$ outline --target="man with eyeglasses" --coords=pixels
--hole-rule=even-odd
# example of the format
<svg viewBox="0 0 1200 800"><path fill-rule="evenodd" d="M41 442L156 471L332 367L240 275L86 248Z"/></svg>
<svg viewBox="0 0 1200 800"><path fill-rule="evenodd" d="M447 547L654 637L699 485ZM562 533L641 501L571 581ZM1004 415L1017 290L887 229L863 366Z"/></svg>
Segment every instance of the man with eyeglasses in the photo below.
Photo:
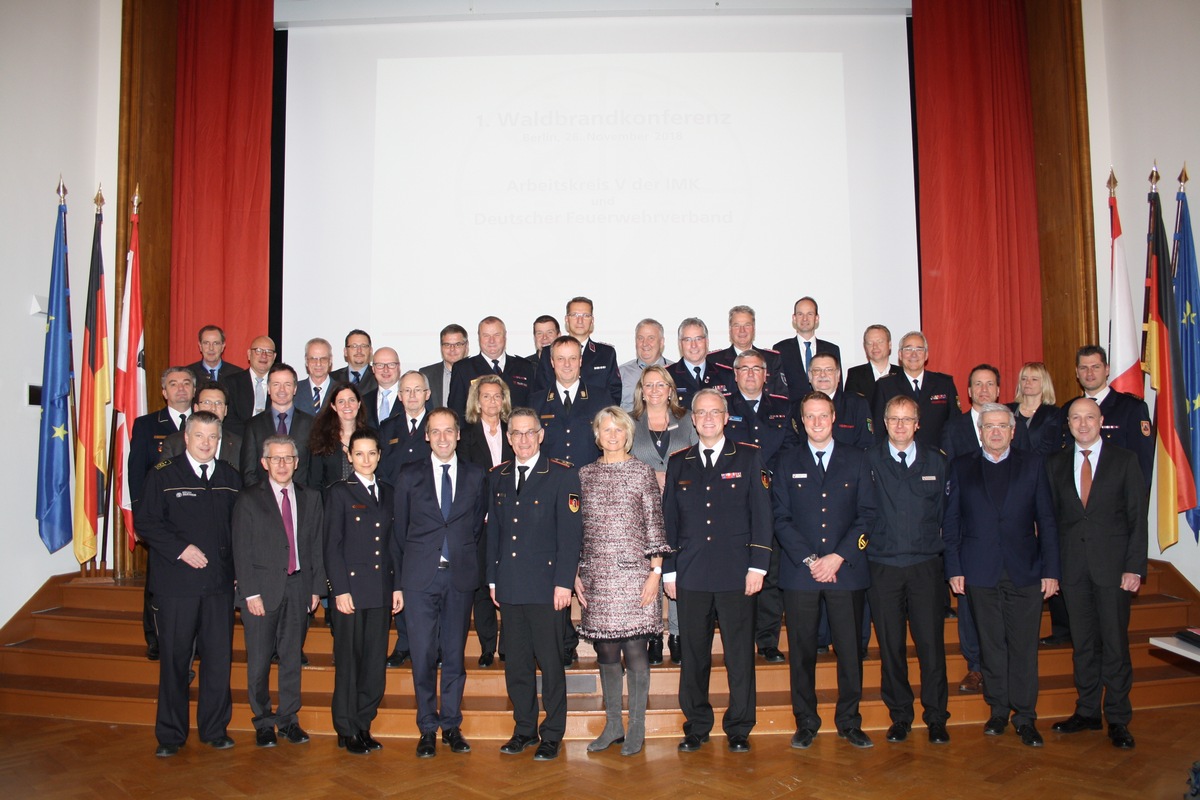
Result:
<svg viewBox="0 0 1200 800"><path fill-rule="evenodd" d="M241 492L233 511L233 559L237 592L236 603L241 612L246 654L247 691L258 747L274 747L281 736L294 745L306 743L310 738L297 721L301 702L302 644L309 616L327 589L323 552L323 508L319 489L309 489L293 481L299 459L295 441L287 435L271 435L263 441L260 464L268 479ZM278 655L278 703L272 708L269 680L272 657Z"/></svg>
<svg viewBox="0 0 1200 800"><path fill-rule="evenodd" d="M919 331L911 331L901 339L900 356L902 371L876 381L872 406L874 419L881 419L887 403L894 396L905 395L914 399L920 408L921 425L916 434L918 443L931 447L940 447L943 427L950 419L961 414L957 391L952 377L948 374L925 370L929 349L925 335ZM881 442L886 436L886 429L877 425L876 438Z"/></svg>
<svg viewBox="0 0 1200 800"><path fill-rule="evenodd" d="M910 628L920 671L921 701L929 741L934 744L948 744L948 691L944 636L944 569L942 532L948 462L938 449L917 444L914 437L919 427L919 407L914 399L900 394L889 401L883 413L887 440L866 451L876 487L877 515L866 553L871 581L866 595L872 610L881 663L881 697L893 721L885 736L893 744L906 741L914 719L914 694L909 679L906 635Z"/></svg>
<svg viewBox="0 0 1200 800"><path fill-rule="evenodd" d="M829 353L840 365L840 349L838 345L830 341L817 338L816 332L821 322L817 302L812 297L805 296L795 302L791 323L796 335L775 343L774 348L780 355L782 369L790 396L794 399L801 398L813 390L809 375L812 362L819 353ZM839 375L838 388L842 388Z"/></svg>
<svg viewBox="0 0 1200 800"><path fill-rule="evenodd" d="M456 363L451 378L448 406L465 419L466 404L472 380L487 373L497 375L509 386L512 407L528 405L531 387L534 382L536 367L524 358L507 354L507 330L504 321L495 316L487 316L479 322L477 329L480 351L476 355Z"/></svg>
<svg viewBox="0 0 1200 800"><path fill-rule="evenodd" d="M876 443L872 413L868 402L855 393L840 390L841 369L836 354L821 352L812 358L808 372L808 380L814 391L819 391L830 397L834 404L837 420L832 434L836 442L864 450L873 447ZM803 439L804 434L801 410L798 404L794 409L791 422L792 434Z"/></svg>
<svg viewBox="0 0 1200 800"><path fill-rule="evenodd" d="M226 346L226 337L224 331L216 325L206 325L199 330L198 337L198 345L201 355L201 359L187 366L200 379L217 381L244 370L234 365L224 361L222 357Z"/></svg>
<svg viewBox="0 0 1200 800"><path fill-rule="evenodd" d="M420 372L426 377L431 393L431 403L435 406L449 407L449 396L454 365L467 357L469 344L467 331L463 326L451 323L440 331L440 343L441 361L420 368Z"/></svg>
<svg viewBox="0 0 1200 800"><path fill-rule="evenodd" d="M671 364L663 356L665 344L665 333L662 324L650 317L639 322L635 329L635 342L636 358L621 364L619 368L622 386L621 407L627 411L632 411L633 405L634 391L644 369L649 366L667 366Z"/></svg>
<svg viewBox="0 0 1200 800"><path fill-rule="evenodd" d="M220 420L224 420L227 412L226 394L224 389L220 384L210 381L200 383L193 406L193 412L204 411L211 413ZM240 470L241 437L236 434L222 430L218 447L217 458ZM182 455L186 449L183 430L168 435L163 444L162 458L175 458Z"/></svg>
<svg viewBox="0 0 1200 800"><path fill-rule="evenodd" d="M269 336L259 336L253 340L247 351L248 369L223 378L221 382L227 393L228 414L222 426L229 431L244 437L246 425L252 417L263 412L269 404L268 373L276 358L275 342Z"/></svg>
<svg viewBox="0 0 1200 800"><path fill-rule="evenodd" d="M362 404L366 407L367 425L379 430L384 423L401 413L402 405L399 401L400 361L396 351L389 347L383 347L375 351L371 369L375 377L376 386L362 394Z"/></svg>
<svg viewBox="0 0 1200 800"><path fill-rule="evenodd" d="M326 339L317 337L309 340L305 346L305 368L308 376L299 382L297 388L298 401L302 408L315 417L331 401L330 392L334 383L331 378L332 360L332 346Z"/></svg>
<svg viewBox="0 0 1200 800"><path fill-rule="evenodd" d="M290 365L280 362L271 366L268 376L269 407L248 422L243 437L241 460L243 484L248 487L266 480L267 474L262 465L263 443L273 435L290 436L295 443L298 458L294 472L294 481L307 485L310 459L309 440L315 417L294 406L297 382L296 372Z"/></svg>
<svg viewBox="0 0 1200 800"><path fill-rule="evenodd" d="M754 346L756 330L756 317L754 309L747 305L736 305L730 309L728 317L730 347L714 351L710 355L726 375L722 382L732 389L735 382L731 373L735 358L744 352L755 351L762 357L767 368L766 388L769 393L791 397L780 354L777 350Z"/></svg>
<svg viewBox="0 0 1200 800"><path fill-rule="evenodd" d="M596 395L607 399L605 404L620 405L622 398L622 381L615 350L612 345L594 340L591 335L594 330L593 302L588 298L580 296L568 300L564 321L567 334L579 342L581 350L580 379L588 386L594 388ZM550 349L543 348L531 398L535 398L555 384L554 366Z"/></svg>
<svg viewBox="0 0 1200 800"><path fill-rule="evenodd" d="M732 371L722 368L709 353L709 335L707 325L698 317L688 317L681 322L677 331L681 360L668 366L667 370L674 380L679 401L684 408L690 409L693 397L702 389L713 388L726 397L731 393L733 384Z"/></svg>
<svg viewBox="0 0 1200 800"><path fill-rule="evenodd" d="M360 329L354 329L346 335L344 345L344 356L347 366L334 371L330 378L335 382L346 382L356 385L361 396L375 388L376 380L370 368L373 354L371 337L367 332Z"/></svg>
<svg viewBox="0 0 1200 800"><path fill-rule="evenodd" d="M1000 404L983 405L980 415L981 450L960 456L950 463L947 504L943 527L947 578L954 593L967 593L979 635L982 661L984 699L992 710L983 732L992 737L1002 735L1011 720L1024 746L1043 747L1043 740L1035 725L1038 688L1038 640L1043 601L1058 592L1060 575L1058 535L1051 490L1042 455L1010 447L1016 430L1014 412Z"/></svg>

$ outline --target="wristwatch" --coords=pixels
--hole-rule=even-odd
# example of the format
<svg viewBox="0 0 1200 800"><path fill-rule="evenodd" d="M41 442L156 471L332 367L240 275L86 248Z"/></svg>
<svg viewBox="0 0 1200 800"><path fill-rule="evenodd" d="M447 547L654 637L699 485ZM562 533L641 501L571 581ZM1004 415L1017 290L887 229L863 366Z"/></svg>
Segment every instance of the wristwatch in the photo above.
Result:
<svg viewBox="0 0 1200 800"><path fill-rule="evenodd" d="M652 567L652 574L662 575L663 571L661 566Z"/></svg>

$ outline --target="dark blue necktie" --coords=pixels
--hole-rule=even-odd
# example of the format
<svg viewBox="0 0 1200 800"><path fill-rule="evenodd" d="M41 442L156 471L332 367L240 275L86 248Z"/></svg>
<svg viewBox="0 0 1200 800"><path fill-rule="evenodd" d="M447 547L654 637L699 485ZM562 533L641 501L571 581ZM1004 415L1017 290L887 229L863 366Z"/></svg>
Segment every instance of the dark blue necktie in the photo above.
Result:
<svg viewBox="0 0 1200 800"><path fill-rule="evenodd" d="M441 480L441 511L444 521L448 520L450 516L453 499L453 489L449 471L451 466L448 463L441 466L443 472ZM444 537L441 552L441 558L446 561L449 561L449 552L448 539Z"/></svg>
<svg viewBox="0 0 1200 800"><path fill-rule="evenodd" d="M805 341L805 353L804 358L806 371L810 368L812 356L812 341Z"/></svg>
<svg viewBox="0 0 1200 800"><path fill-rule="evenodd" d="M817 460L817 475L823 482L826 472L823 462L823 458L826 454L826 452L822 450L815 453Z"/></svg>

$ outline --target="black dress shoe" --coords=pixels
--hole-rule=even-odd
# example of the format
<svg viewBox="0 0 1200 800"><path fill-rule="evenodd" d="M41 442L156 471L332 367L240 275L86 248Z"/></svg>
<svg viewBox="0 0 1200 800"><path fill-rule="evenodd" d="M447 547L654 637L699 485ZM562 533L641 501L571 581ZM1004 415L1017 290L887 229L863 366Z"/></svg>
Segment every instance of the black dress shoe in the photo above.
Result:
<svg viewBox="0 0 1200 800"><path fill-rule="evenodd" d="M274 728L270 727L256 729L256 746L265 748L268 747L275 747L277 744L277 737Z"/></svg>
<svg viewBox="0 0 1200 800"><path fill-rule="evenodd" d="M1114 747L1121 749L1134 749L1135 745L1135 740L1125 724L1114 723L1109 725L1108 735Z"/></svg>
<svg viewBox="0 0 1200 800"><path fill-rule="evenodd" d="M694 752L699 750L702 744L709 741L709 734L702 735L694 734L687 734L679 744L677 749L682 752Z"/></svg>
<svg viewBox="0 0 1200 800"><path fill-rule="evenodd" d="M812 745L816 735L816 731L808 728L799 728L792 737L791 742L791 747L797 749L807 749Z"/></svg>
<svg viewBox="0 0 1200 800"><path fill-rule="evenodd" d="M563 667L571 667L577 660L577 648L565 648L563 654Z"/></svg>
<svg viewBox="0 0 1200 800"><path fill-rule="evenodd" d="M1102 721L1098 718L1088 717L1077 714L1073 714L1066 719L1052 725L1052 730L1056 732L1069 734L1087 730L1102 730Z"/></svg>
<svg viewBox="0 0 1200 800"><path fill-rule="evenodd" d="M515 734L504 744L500 748L500 752L504 754L512 755L521 754L526 748L539 744L539 738L537 735L531 736L527 736Z"/></svg>
<svg viewBox="0 0 1200 800"><path fill-rule="evenodd" d="M911 729L911 723L896 722L891 725L887 731L886 736L886 740L890 742L894 742L898 743L906 740Z"/></svg>
<svg viewBox="0 0 1200 800"><path fill-rule="evenodd" d="M559 752L560 742L556 741L543 740L538 747L534 755L533 760L538 761L547 761L557 759Z"/></svg>
<svg viewBox="0 0 1200 800"><path fill-rule="evenodd" d="M338 735L338 748L344 748L349 753L357 755L366 755L370 752L367 747L357 735L351 736L346 736Z"/></svg>
<svg viewBox="0 0 1200 800"><path fill-rule="evenodd" d="M1008 722L1004 717L992 717L985 723L984 730L984 735L995 736L1003 735L1007 726Z"/></svg>
<svg viewBox="0 0 1200 800"><path fill-rule="evenodd" d="M749 752L751 748L747 735L732 735L728 737L727 747L730 752L739 753Z"/></svg>
<svg viewBox="0 0 1200 800"><path fill-rule="evenodd" d="M481 654L478 660L478 665L483 668L491 667L494 662L494 655L491 651Z"/></svg>
<svg viewBox="0 0 1200 800"><path fill-rule="evenodd" d="M290 724L279 729L279 734L285 738L290 744L301 744L309 742L310 738L308 734L295 721Z"/></svg>
<svg viewBox="0 0 1200 800"><path fill-rule="evenodd" d="M1017 732L1021 739L1022 744L1032 747L1041 747L1045 744L1043 738L1032 723L1028 723L1017 728Z"/></svg>
<svg viewBox="0 0 1200 800"><path fill-rule="evenodd" d="M433 758L436 754L436 732L422 733L416 748L416 756L419 758Z"/></svg>
<svg viewBox="0 0 1200 800"><path fill-rule="evenodd" d="M1043 637L1039 640L1042 646L1050 646L1067 645L1071 644L1071 639L1069 635L1051 635Z"/></svg>
<svg viewBox="0 0 1200 800"><path fill-rule="evenodd" d="M944 615L945 619L957 619L958 617L957 611L952 607L946 607Z"/></svg>
<svg viewBox="0 0 1200 800"><path fill-rule="evenodd" d="M159 661L159 646L157 642L148 643L145 654L147 659L151 661ZM174 753L170 754L174 756Z"/></svg>
<svg viewBox="0 0 1200 800"><path fill-rule="evenodd" d="M779 649L778 647L767 647L765 648L761 648L759 652L766 662L771 663L780 663L785 662L786 659L783 653Z"/></svg>
<svg viewBox="0 0 1200 800"><path fill-rule="evenodd" d="M663 662L663 643L661 635L650 638L648 645L648 656L649 664L654 665L661 665Z"/></svg>
<svg viewBox="0 0 1200 800"><path fill-rule="evenodd" d="M302 666L308 666L310 662L306 654L302 650L300 660Z"/></svg>
<svg viewBox="0 0 1200 800"><path fill-rule="evenodd" d="M830 646L825 645L823 646L818 646L817 651L817 655L824 655L830 653Z"/></svg>
<svg viewBox="0 0 1200 800"><path fill-rule="evenodd" d="M845 739L848 743L857 748L869 748L873 747L873 743L869 736L859 728L849 728L838 731L838 736Z"/></svg>
<svg viewBox="0 0 1200 800"><path fill-rule="evenodd" d="M460 728L456 727L443 731L442 742L450 747L451 752L460 754L465 753L469 753L471 750L470 744L466 741L461 732Z"/></svg>
<svg viewBox="0 0 1200 800"><path fill-rule="evenodd" d="M215 739L207 741L201 742L215 749L222 750L234 747L234 740L227 735L223 735Z"/></svg>
<svg viewBox="0 0 1200 800"><path fill-rule="evenodd" d="M155 756L161 758L166 758L175 756L181 747L178 745L172 745L160 744L155 751Z"/></svg>
<svg viewBox="0 0 1200 800"><path fill-rule="evenodd" d="M949 743L950 737L945 725L940 723L933 723L928 725L928 734L929 742L933 744L944 744Z"/></svg>
<svg viewBox="0 0 1200 800"><path fill-rule="evenodd" d="M677 665L681 663L681 652L679 635L669 635L667 642L671 662Z"/></svg>
<svg viewBox="0 0 1200 800"><path fill-rule="evenodd" d="M359 732L358 738L368 750L376 751L380 750L384 747L380 742L373 738L369 730L364 730Z"/></svg>
<svg viewBox="0 0 1200 800"><path fill-rule="evenodd" d="M386 666L389 668L400 668L410 657L410 652L406 650L394 651L386 660Z"/></svg>

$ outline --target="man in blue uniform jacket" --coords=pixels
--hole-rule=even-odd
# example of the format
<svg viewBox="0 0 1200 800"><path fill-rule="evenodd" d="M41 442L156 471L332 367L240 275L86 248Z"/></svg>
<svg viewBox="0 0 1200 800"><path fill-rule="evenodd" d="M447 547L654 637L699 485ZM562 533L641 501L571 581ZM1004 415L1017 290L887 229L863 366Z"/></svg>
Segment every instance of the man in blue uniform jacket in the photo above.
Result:
<svg viewBox="0 0 1200 800"><path fill-rule="evenodd" d="M576 297L568 301L564 321L567 333L581 345L581 358L580 377L582 382L595 390L595 394L604 399L601 406L620 405L622 397L622 382L615 349L610 345L590 338L594 328L593 302L585 297ZM555 378L555 366L552 362L550 348L542 348L539 365L531 397L536 398L540 393L553 385Z"/></svg>

